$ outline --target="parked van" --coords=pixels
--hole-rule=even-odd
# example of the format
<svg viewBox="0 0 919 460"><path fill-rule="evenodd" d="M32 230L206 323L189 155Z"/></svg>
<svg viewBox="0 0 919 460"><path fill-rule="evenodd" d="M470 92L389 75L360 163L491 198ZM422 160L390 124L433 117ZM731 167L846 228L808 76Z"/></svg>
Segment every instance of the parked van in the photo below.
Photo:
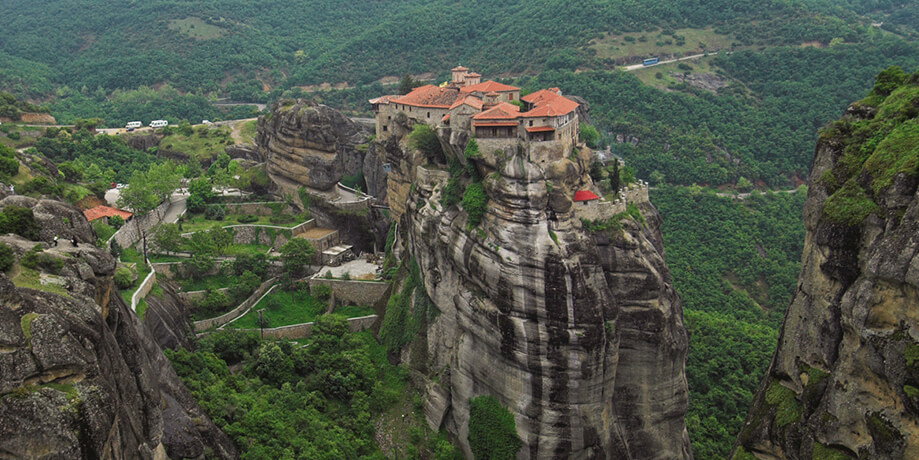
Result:
<svg viewBox="0 0 919 460"><path fill-rule="evenodd" d="M164 120L155 120L151 122L149 126L152 128L159 128L168 126L168 121Z"/></svg>
<svg viewBox="0 0 919 460"><path fill-rule="evenodd" d="M142 126L142 122L140 121L130 121L132 122L128 122L125 126L126 129L138 128Z"/></svg>

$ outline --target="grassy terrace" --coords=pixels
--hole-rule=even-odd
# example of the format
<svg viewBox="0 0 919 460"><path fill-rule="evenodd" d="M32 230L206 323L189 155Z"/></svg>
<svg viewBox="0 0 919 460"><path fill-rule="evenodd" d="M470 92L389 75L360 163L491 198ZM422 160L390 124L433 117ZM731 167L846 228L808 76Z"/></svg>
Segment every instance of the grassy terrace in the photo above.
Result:
<svg viewBox="0 0 919 460"><path fill-rule="evenodd" d="M197 291L209 289L214 289L227 288L234 282L235 276L221 275L206 276L196 280L190 279L186 279L178 282L184 291Z"/></svg>
<svg viewBox="0 0 919 460"><path fill-rule="evenodd" d="M601 38L591 41L590 48L596 50L598 58L615 58L629 56L651 57L700 50L704 48L709 50L731 47L734 40L733 36L716 33L712 28L696 29L683 28L674 30L673 35L664 35L661 31L651 33L637 32L618 35L605 35Z"/></svg>
<svg viewBox="0 0 919 460"><path fill-rule="evenodd" d="M313 321L326 310L327 306L326 302L320 301L306 292L299 291L291 292L286 292L277 287L252 308L246 315L229 324L231 328L253 329L258 327L258 310L264 308L263 317L268 319L268 327L276 327L304 323Z"/></svg>
<svg viewBox="0 0 919 460"><path fill-rule="evenodd" d="M288 224L273 224L270 220L270 216L254 216L258 219L253 222L242 222L239 220L244 215L234 214L227 215L224 220L218 221L205 219L204 215L186 215L184 220L181 223L183 233L189 233L207 230L216 227L222 227L232 225L264 225L291 228L303 221L298 221Z"/></svg>
<svg viewBox="0 0 919 460"><path fill-rule="evenodd" d="M36 270L24 267L17 264L7 273L14 285L20 287L44 291L64 295L70 298L70 293L62 286L55 284L50 284L42 285L40 281L40 272Z"/></svg>

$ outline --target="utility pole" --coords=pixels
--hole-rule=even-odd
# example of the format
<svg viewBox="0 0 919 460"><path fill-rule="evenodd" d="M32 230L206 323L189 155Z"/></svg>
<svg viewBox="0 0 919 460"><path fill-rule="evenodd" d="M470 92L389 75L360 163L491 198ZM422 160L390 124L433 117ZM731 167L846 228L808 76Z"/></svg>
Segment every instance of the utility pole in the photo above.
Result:
<svg viewBox="0 0 919 460"><path fill-rule="evenodd" d="M263 314L264 308L258 310L257 311L259 318L258 322L259 324L260 332L260 336L262 340L264 339L263 324L264 326L263 319Z"/></svg>

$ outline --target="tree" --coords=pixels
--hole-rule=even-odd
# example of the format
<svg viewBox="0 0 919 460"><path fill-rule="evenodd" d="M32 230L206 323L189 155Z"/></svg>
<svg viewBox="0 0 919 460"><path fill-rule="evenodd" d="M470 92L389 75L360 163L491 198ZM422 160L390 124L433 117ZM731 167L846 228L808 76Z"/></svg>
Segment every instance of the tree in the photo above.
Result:
<svg viewBox="0 0 919 460"><path fill-rule="evenodd" d="M207 231L207 234L211 239L216 250L219 254L223 254L226 248L233 243L235 234L234 230L231 228L226 228L226 229L216 226Z"/></svg>
<svg viewBox="0 0 919 460"><path fill-rule="evenodd" d="M213 235L209 232L200 231L192 234L189 240L188 246L191 252L196 255L198 254L212 256L218 252L217 247L213 239Z"/></svg>
<svg viewBox="0 0 919 460"><path fill-rule="evenodd" d="M177 224L168 223L164 223L154 227L151 231L154 243L158 248L169 253L173 253L181 251L182 247L187 241L181 234Z"/></svg>
<svg viewBox="0 0 919 460"><path fill-rule="evenodd" d="M280 249L281 257L285 270L293 277L302 273L306 266L312 263L315 251L311 244L306 239L294 237L287 241Z"/></svg>
<svg viewBox="0 0 919 460"><path fill-rule="evenodd" d="M172 194L180 185L180 176L176 171L175 164L169 160L163 163L151 165L146 174L147 185L152 193L158 198L159 203L169 199Z"/></svg>
<svg viewBox="0 0 919 460"><path fill-rule="evenodd" d="M8 270L13 264L15 260L14 254L12 250L8 245L4 243L0 243L0 272L4 272Z"/></svg>
<svg viewBox="0 0 919 460"><path fill-rule="evenodd" d="M594 126L585 123L581 123L579 128L580 130L580 138L588 147L592 149L597 149L598 143L600 137L598 132Z"/></svg>
<svg viewBox="0 0 919 460"><path fill-rule="evenodd" d="M254 371L264 382L278 386L293 379L293 362L289 356L283 352L277 343L273 342L264 342L259 349Z"/></svg>
<svg viewBox="0 0 919 460"><path fill-rule="evenodd" d="M620 163L618 159L614 159L612 167L609 173L610 186L614 193L618 195L621 182L620 179Z"/></svg>
<svg viewBox="0 0 919 460"><path fill-rule="evenodd" d="M428 161L435 163L439 161L443 161L443 150L437 135L431 127L425 124L420 123L414 125L413 129L408 138L408 144L411 148L415 149L424 154Z"/></svg>
<svg viewBox="0 0 919 460"><path fill-rule="evenodd" d="M405 74L399 81L398 90L399 94L407 94L413 90L416 87L420 85L420 83L412 78L409 74Z"/></svg>
<svg viewBox="0 0 919 460"><path fill-rule="evenodd" d="M184 173L184 177L189 179L193 179L197 178L202 175L203 170L201 165L196 155L191 155L189 160L186 164L186 168Z"/></svg>
<svg viewBox="0 0 919 460"><path fill-rule="evenodd" d="M737 182L736 186L739 191L744 191L742 192L748 191L752 189L753 185L748 179L744 177L740 177Z"/></svg>
<svg viewBox="0 0 919 460"><path fill-rule="evenodd" d="M117 203L119 207L130 210L134 215L135 219L141 219L145 217L158 206L159 200L156 194L149 188L146 175L139 171L135 171L132 175L126 187L121 190ZM146 239L147 233L141 224L137 226L141 234L143 249L144 260L147 261L147 243Z"/></svg>

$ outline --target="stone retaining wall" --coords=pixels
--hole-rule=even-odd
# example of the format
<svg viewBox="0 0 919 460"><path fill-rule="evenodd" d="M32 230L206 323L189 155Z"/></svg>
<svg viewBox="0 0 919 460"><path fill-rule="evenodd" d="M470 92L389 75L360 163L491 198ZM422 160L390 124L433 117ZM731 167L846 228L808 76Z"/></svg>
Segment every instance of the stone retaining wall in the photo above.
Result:
<svg viewBox="0 0 919 460"><path fill-rule="evenodd" d="M231 203L223 204L227 214L255 215L256 216L270 216L274 215L274 208L279 208L281 214L297 214L297 210L285 202L280 201L276 202L263 202L241 203Z"/></svg>
<svg viewBox="0 0 919 460"><path fill-rule="evenodd" d="M243 315L265 295L267 295L275 286L276 278L272 278L261 284L257 290L238 306L229 312L217 317L194 322L194 331L199 332L207 330L213 327L220 327L234 320L238 317Z"/></svg>
<svg viewBox="0 0 919 460"><path fill-rule="evenodd" d="M343 304L363 306L373 306L381 299L388 289L389 284L385 282L359 281L355 280L326 279L318 276L318 274L309 279L309 284L311 289L315 286L325 285L329 287L336 300L339 304Z"/></svg>
<svg viewBox="0 0 919 460"><path fill-rule="evenodd" d="M617 199L613 201L605 201L597 200L572 204L572 210L577 218L581 219L596 220L608 219L619 213L625 212L629 203L637 204L649 202L648 184L642 181L625 188L621 188Z"/></svg>
<svg viewBox="0 0 919 460"><path fill-rule="evenodd" d="M207 290L201 290L197 291L193 291L183 292L178 293L179 297L189 302L193 302L201 300L205 298ZM214 290L217 292L221 292L228 295L229 288L220 288Z"/></svg>
<svg viewBox="0 0 919 460"><path fill-rule="evenodd" d="M274 328L258 329L236 329L234 331L259 333L263 333L265 338L272 339L298 339L310 337L312 327L314 323L311 322ZM347 320L350 332L357 332L370 329L377 320L377 315L364 316L366 317L351 318Z"/></svg>
<svg viewBox="0 0 919 460"><path fill-rule="evenodd" d="M153 226L158 225L172 201L166 200L155 209L142 217L133 217L118 230L109 241L115 240L121 248L125 248L130 247L141 239L140 228L147 233Z"/></svg>

